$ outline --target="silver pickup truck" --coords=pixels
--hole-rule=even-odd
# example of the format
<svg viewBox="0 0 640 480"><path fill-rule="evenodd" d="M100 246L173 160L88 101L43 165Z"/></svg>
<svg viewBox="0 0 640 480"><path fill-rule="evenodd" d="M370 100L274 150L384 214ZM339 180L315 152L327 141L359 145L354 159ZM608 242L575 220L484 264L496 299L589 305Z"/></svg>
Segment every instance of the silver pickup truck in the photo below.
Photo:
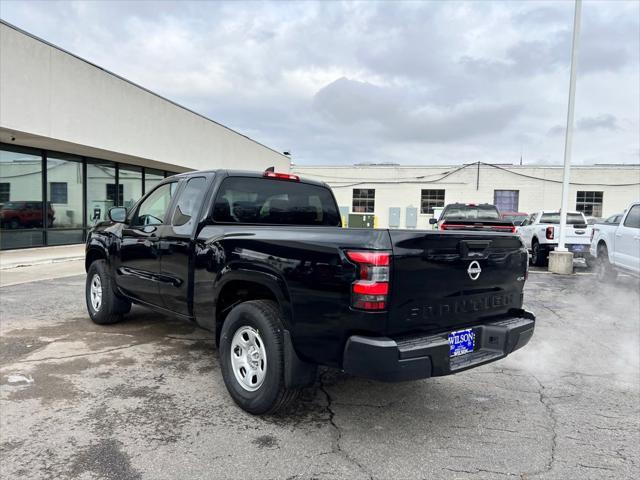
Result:
<svg viewBox="0 0 640 480"><path fill-rule="evenodd" d="M640 277L640 200L629 205L618 224L598 224L594 225L592 233L590 252L596 260L596 272L599 279L603 281L614 279L619 271Z"/></svg>

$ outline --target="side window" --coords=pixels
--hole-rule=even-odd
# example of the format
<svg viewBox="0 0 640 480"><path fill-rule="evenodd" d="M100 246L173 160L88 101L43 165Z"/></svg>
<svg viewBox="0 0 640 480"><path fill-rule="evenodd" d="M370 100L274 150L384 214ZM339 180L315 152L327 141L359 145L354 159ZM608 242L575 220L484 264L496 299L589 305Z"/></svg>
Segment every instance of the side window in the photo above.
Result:
<svg viewBox="0 0 640 480"><path fill-rule="evenodd" d="M625 227L636 228L640 228L640 204L633 206L625 219L624 224Z"/></svg>
<svg viewBox="0 0 640 480"><path fill-rule="evenodd" d="M158 225L165 223L165 216L178 182L164 184L157 188L141 203L135 216L131 224L135 226Z"/></svg>
<svg viewBox="0 0 640 480"><path fill-rule="evenodd" d="M188 180L187 184L178 198L172 219L173 230L177 233L182 234L191 234L197 221L197 216L204 197L206 185L206 179L203 177L196 177Z"/></svg>

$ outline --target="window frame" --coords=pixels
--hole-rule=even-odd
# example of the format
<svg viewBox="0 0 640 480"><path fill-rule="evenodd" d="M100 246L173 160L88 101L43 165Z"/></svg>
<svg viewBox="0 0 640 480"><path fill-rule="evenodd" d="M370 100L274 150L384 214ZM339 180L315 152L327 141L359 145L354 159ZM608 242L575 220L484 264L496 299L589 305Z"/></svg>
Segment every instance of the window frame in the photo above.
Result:
<svg viewBox="0 0 640 480"><path fill-rule="evenodd" d="M352 200L351 205L352 213L357 214L375 214L375 193L376 189L372 188L352 188ZM365 203L364 207L366 211L357 211L355 206L356 201ZM356 197L356 191L360 192L367 191L367 197ZM374 194L370 197L368 196L371 191ZM370 207L369 202L372 202Z"/></svg>
<svg viewBox="0 0 640 480"><path fill-rule="evenodd" d="M175 233L181 235L192 235L203 215L203 211L206 211L208 206L207 197L210 186L206 184L211 180L205 175L193 175L195 176L185 178L179 181L179 184L174 194L168 211L169 213L165 223L165 225L170 225ZM188 187L189 182L193 180L204 180L204 185L200 207L196 209L185 224L179 225L174 224L174 218L180 203L180 199ZM189 232L181 232L176 230L184 227L188 224L190 220L195 218L196 220ZM173 182L162 182L165 183L175 183ZM156 188L161 187L160 183Z"/></svg>
<svg viewBox="0 0 640 480"><path fill-rule="evenodd" d="M2 204L12 201L10 200L11 194L11 182L0 182L0 204ZM3 200L3 195L7 194L7 196L6 200ZM8 187L5 192L3 189L4 186Z"/></svg>
<svg viewBox="0 0 640 480"><path fill-rule="evenodd" d="M181 191L181 183L178 179L170 181L164 181L151 190L140 199L131 209L127 216L127 224L133 228L140 227L170 225L170 223L167 223L167 218L173 210L177 196ZM146 200L157 190L167 185L171 185L176 184L175 190L164 213L164 218L162 219L162 223L145 225L134 223L138 216L141 207Z"/></svg>
<svg viewBox="0 0 640 480"><path fill-rule="evenodd" d="M602 217L603 206L604 202L604 191L576 191L576 211L583 213L583 216ZM594 214L594 207L599 207L599 211ZM596 201L599 194L599 203ZM585 207L589 208L588 212ZM582 200L580 198L582 193Z"/></svg>
<svg viewBox="0 0 640 480"><path fill-rule="evenodd" d="M519 212L519 189L494 189L494 201L493 203L501 214L504 212ZM515 202L516 204L514 208L503 210L498 206L498 196L503 193L507 193L507 192L511 193L515 193Z"/></svg>
<svg viewBox="0 0 640 480"><path fill-rule="evenodd" d="M420 214L434 215L434 208L444 208L446 205L446 189L421 189L420 196ZM442 205L435 205L431 206L429 212L429 206L425 212L423 208L423 203L426 199L427 202L435 200L433 198L429 198L425 199L425 192L442 192ZM440 201L439 199L435 199L436 201Z"/></svg>
<svg viewBox="0 0 640 480"><path fill-rule="evenodd" d="M52 182L50 181L48 186L49 188L49 194L50 200L48 201L52 204L63 204L68 205L68 182ZM57 197L54 201L54 185L57 187L64 186L64 201L56 201Z"/></svg>
<svg viewBox="0 0 640 480"><path fill-rule="evenodd" d="M628 225L627 223L631 214L634 210L636 210L640 211L640 204L635 204L630 208L628 213L626 215L623 223L623 227L636 229L640 228L640 220L638 226L632 225ZM640 213L638 214L639 218L640 218Z"/></svg>
<svg viewBox="0 0 640 480"><path fill-rule="evenodd" d="M230 180L242 179L246 179L275 182L288 182L283 180L265 179L251 175L224 175L218 177L211 185L209 191L205 197L205 201L209 206L207 209L206 219L213 224L225 225L248 226L257 226L261 227L272 226L299 226L312 227L329 226L342 227L342 221L341 213L333 192L331 188L325 185L320 185L304 182L298 182L306 185L324 190L332 201L332 204L335 208L336 224L308 225L284 223L258 222L230 221L220 220L216 218L216 206L225 189L225 183Z"/></svg>

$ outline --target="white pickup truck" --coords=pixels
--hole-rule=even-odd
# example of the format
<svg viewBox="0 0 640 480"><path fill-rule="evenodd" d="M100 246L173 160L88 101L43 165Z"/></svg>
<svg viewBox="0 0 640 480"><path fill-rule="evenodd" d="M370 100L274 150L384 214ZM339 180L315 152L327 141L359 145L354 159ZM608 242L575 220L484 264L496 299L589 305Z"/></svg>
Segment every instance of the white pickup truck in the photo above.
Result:
<svg viewBox="0 0 640 480"><path fill-rule="evenodd" d="M560 217L559 211L542 210L531 214L516 230L524 243L531 253L530 259L532 264L538 266L547 266L549 252L554 250L558 245ZM587 263L592 259L589 251L592 226L587 225L586 217L580 212L567 212L567 229L565 243L566 248L576 256L584 258Z"/></svg>
<svg viewBox="0 0 640 480"><path fill-rule="evenodd" d="M614 279L619 271L632 274L640 277L640 202L636 201L629 205L618 224L608 224L604 223L594 225L590 250L592 256L596 258L596 274L600 280Z"/></svg>

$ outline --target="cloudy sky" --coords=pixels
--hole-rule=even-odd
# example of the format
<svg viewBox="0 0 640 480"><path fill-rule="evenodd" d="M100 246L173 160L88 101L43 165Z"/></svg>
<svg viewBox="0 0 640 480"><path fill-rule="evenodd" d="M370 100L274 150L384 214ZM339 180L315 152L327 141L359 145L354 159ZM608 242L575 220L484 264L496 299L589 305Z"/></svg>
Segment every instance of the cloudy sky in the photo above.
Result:
<svg viewBox="0 0 640 480"><path fill-rule="evenodd" d="M445 2L249 2L245 3L203 2L20 2L3 0L0 13L3 19L183 105L239 131L279 151L290 150L296 164L349 164L363 162L395 162L403 164L441 164L474 162L518 162L522 151L525 163L562 163L567 104L573 1ZM585 2L579 55L576 107L575 163L638 163L640 159L640 1Z"/></svg>

